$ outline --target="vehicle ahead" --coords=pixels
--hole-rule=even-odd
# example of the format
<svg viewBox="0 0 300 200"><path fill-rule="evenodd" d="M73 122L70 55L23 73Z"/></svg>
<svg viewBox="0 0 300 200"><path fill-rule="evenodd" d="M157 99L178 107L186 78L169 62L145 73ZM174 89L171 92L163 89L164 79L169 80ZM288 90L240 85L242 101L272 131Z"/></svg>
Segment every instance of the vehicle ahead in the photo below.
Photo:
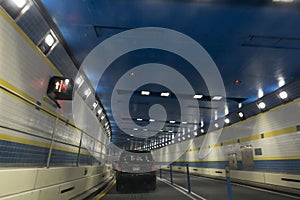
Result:
<svg viewBox="0 0 300 200"><path fill-rule="evenodd" d="M133 188L156 190L156 174L155 163L153 159L152 155L150 151L123 151L121 154L116 166L116 187L117 191L121 191L128 188Z"/></svg>

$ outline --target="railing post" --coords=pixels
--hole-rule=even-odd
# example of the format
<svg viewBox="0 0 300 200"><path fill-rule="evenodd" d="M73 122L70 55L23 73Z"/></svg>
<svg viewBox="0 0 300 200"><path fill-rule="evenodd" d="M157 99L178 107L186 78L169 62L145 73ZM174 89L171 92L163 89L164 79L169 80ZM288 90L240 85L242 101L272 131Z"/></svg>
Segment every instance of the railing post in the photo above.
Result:
<svg viewBox="0 0 300 200"><path fill-rule="evenodd" d="M228 196L228 200L232 200L232 191L231 184L230 173L229 166L227 165L225 165L226 176L227 188Z"/></svg>
<svg viewBox="0 0 300 200"><path fill-rule="evenodd" d="M80 138L78 149L77 157L76 162L76 166L78 167L79 166L79 162L81 150L82 142L83 135L83 131L81 129Z"/></svg>
<svg viewBox="0 0 300 200"><path fill-rule="evenodd" d="M191 193L191 189L190 180L189 165L190 164L186 164L187 176L188 192L190 194Z"/></svg>
<svg viewBox="0 0 300 200"><path fill-rule="evenodd" d="M173 182L172 171L172 165L170 165L170 181L173 186Z"/></svg>
<svg viewBox="0 0 300 200"><path fill-rule="evenodd" d="M46 166L48 169L50 165L50 162L52 154L54 139L54 135L55 137L57 124L59 118L57 117L56 116L55 122L52 133L51 139L50 146L49 150L48 155Z"/></svg>

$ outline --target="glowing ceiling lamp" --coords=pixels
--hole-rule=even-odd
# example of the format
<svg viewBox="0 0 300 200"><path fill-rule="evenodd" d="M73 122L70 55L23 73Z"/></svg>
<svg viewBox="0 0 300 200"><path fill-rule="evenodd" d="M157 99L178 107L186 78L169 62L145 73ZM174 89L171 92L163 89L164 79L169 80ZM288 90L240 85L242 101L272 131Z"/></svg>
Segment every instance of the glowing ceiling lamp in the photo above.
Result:
<svg viewBox="0 0 300 200"><path fill-rule="evenodd" d="M45 43L50 47L54 44L55 40L51 33L49 33L45 38Z"/></svg>
<svg viewBox="0 0 300 200"><path fill-rule="evenodd" d="M289 94L285 91L281 91L279 94L279 97L283 100L287 99L288 95Z"/></svg>
<svg viewBox="0 0 300 200"><path fill-rule="evenodd" d="M21 9L22 8L26 5L27 1L25 0L12 0L12 1L17 7Z"/></svg>
<svg viewBox="0 0 300 200"><path fill-rule="evenodd" d="M266 108L266 104L262 101L257 104L257 105L260 110L264 110Z"/></svg>

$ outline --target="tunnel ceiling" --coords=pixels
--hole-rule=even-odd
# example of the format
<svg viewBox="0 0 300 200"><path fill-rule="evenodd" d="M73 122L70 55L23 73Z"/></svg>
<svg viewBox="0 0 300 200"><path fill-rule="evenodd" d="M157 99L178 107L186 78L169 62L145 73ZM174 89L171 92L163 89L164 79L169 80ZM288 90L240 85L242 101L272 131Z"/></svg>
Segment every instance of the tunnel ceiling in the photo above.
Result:
<svg viewBox="0 0 300 200"><path fill-rule="evenodd" d="M276 90L281 79L286 83L300 76L300 2L296 0L289 2L247 0L243 1L209 0L186 1L174 0L98 0L40 0L63 36L73 55L79 64L82 64L87 55L101 42L116 34L142 27L159 27L174 30L189 36L200 44L208 53L218 68L225 86L227 105L230 112L238 109L238 103L246 104L258 99L258 91L262 90L266 94ZM133 138L124 129L132 130L136 127L129 123L133 120L134 124L141 130L149 125L151 117L149 113L153 107L160 109L159 104L165 108L166 116L156 116L155 123L165 123L163 132L169 133L178 131L179 125L182 121L181 117L183 113L179 108L181 105L177 98L189 99L193 100L193 94L186 91L174 92L159 82L141 84L134 90L121 85L115 86L124 74L128 74L129 79L142 78L135 67L148 63L159 63L173 68L189 81L195 92L204 95L199 101L200 118L205 124L210 122L214 117L214 110L220 105L212 102L211 92L205 81L206 75L199 75L187 60L165 50L147 48L132 51L125 54L116 59L106 70L98 84L96 90L105 108L110 120L112 131L112 142L120 146L128 148ZM111 100L114 90L117 103L122 103L125 95L131 95L128 107L129 115L116 111L125 128L121 130L116 122L112 109ZM200 126L192 120L199 117L199 113L193 111L195 105L186 103L187 117L187 128ZM173 76L160 76L160 70L153 70L148 76L156 76L163 84L166 79L173 79ZM151 91L151 96L144 96L139 93L143 90ZM168 97L161 97L159 93L168 91L172 94ZM94 73L86 73L91 80L95 79ZM217 117L222 117L222 113L216 113ZM143 130L147 131L160 132L160 130ZM134 139L144 141L143 137ZM169 122L175 119L175 123ZM158 133L152 137L158 137Z"/></svg>

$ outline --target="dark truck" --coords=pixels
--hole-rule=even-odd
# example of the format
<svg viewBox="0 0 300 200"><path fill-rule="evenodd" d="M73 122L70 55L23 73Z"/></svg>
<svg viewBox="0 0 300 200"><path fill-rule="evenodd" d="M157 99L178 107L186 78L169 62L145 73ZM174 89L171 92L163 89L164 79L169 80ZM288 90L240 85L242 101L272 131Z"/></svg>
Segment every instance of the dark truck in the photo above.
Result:
<svg viewBox="0 0 300 200"><path fill-rule="evenodd" d="M142 189L146 189L155 190L156 188L156 172L155 163L153 159L152 155L150 151L123 151L120 156L119 161L116 162L116 191L122 191L126 188Z"/></svg>

